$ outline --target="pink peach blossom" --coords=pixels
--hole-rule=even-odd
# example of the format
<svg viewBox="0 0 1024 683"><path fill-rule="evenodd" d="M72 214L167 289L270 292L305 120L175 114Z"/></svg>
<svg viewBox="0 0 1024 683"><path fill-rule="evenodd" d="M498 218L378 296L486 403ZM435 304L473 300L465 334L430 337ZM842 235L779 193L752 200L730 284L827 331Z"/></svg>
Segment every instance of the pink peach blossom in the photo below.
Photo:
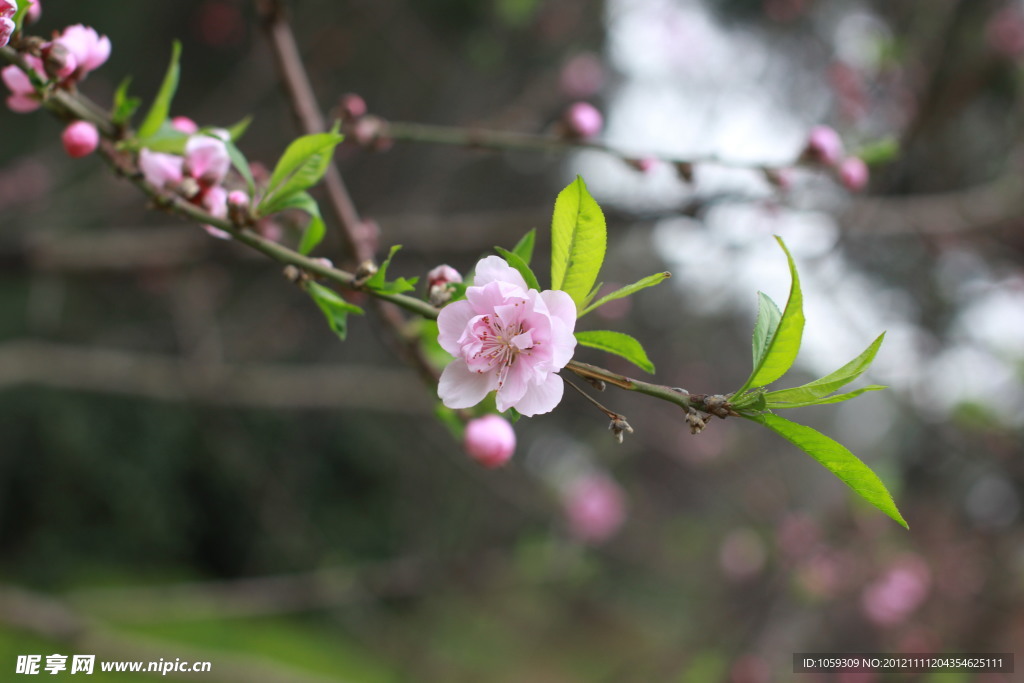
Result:
<svg viewBox="0 0 1024 683"><path fill-rule="evenodd" d="M869 170L865 162L861 159L857 157L849 157L841 162L838 168L838 172L840 180L845 187L851 191L858 192L864 189L867 185L869 178Z"/></svg>
<svg viewBox="0 0 1024 683"><path fill-rule="evenodd" d="M11 92L6 101L9 108L16 113L25 113L33 111L40 107L40 99L28 75L15 65L11 65L0 70L0 78ZM32 69L43 79L47 78L42 60L32 55L26 55L25 60Z"/></svg>
<svg viewBox="0 0 1024 683"><path fill-rule="evenodd" d="M445 406L453 409L468 408L479 403L492 391L497 390L497 407L501 413L513 407L523 415L528 416L549 412L560 402L564 389L563 381L557 374L571 359L576 343L573 333L576 317L576 306L567 292L553 290L540 292L527 286L521 274L497 256L489 256L477 263L473 285L466 290L466 299L448 305L441 310L438 320L440 346L456 357L444 370L439 383L438 394Z"/></svg>
<svg viewBox="0 0 1024 683"><path fill-rule="evenodd" d="M76 64L75 76L80 79L106 62L111 52L111 43L108 37L99 35L95 29L79 24L66 27L61 35L53 41L62 45L66 48Z"/></svg>
<svg viewBox="0 0 1024 683"><path fill-rule="evenodd" d="M16 27L15 23L11 18L4 16L0 16L0 47L6 46Z"/></svg>
<svg viewBox="0 0 1024 683"><path fill-rule="evenodd" d="M617 483L603 475L590 474L571 482L564 492L563 502L568 521L570 533L580 540L589 543L599 543L605 541L620 528L625 519L625 506L623 493Z"/></svg>
<svg viewBox="0 0 1024 683"><path fill-rule="evenodd" d="M809 160L829 166L834 166L841 161L844 150L844 145L838 133L830 126L818 125L811 129L807 139L804 155Z"/></svg>
<svg viewBox="0 0 1024 683"><path fill-rule="evenodd" d="M160 152L153 152L148 149L144 148L140 150L138 163L145 179L149 184L159 189L164 189L178 185L183 179L183 158L179 156Z"/></svg>
<svg viewBox="0 0 1024 683"><path fill-rule="evenodd" d="M191 135L199 131L199 127L197 123L190 118L185 116L176 116L171 119L170 124L172 128L180 132Z"/></svg>
<svg viewBox="0 0 1024 683"><path fill-rule="evenodd" d="M584 139L593 137L599 134L603 127L603 118L601 113L592 105L586 102L578 102L571 105L563 115L563 122L569 136Z"/></svg>
<svg viewBox="0 0 1024 683"><path fill-rule="evenodd" d="M17 11L17 3L13 0L0 0L0 18L4 18L13 19L13 18Z"/></svg>
<svg viewBox="0 0 1024 683"><path fill-rule="evenodd" d="M40 19L42 10L40 0L29 0L29 6L26 12L25 19L27 23L35 23Z"/></svg>
<svg viewBox="0 0 1024 683"><path fill-rule="evenodd" d="M184 167L186 174L194 178L205 186L212 186L220 184L224 179L230 167L230 157L223 140L211 135L192 135L186 143Z"/></svg>

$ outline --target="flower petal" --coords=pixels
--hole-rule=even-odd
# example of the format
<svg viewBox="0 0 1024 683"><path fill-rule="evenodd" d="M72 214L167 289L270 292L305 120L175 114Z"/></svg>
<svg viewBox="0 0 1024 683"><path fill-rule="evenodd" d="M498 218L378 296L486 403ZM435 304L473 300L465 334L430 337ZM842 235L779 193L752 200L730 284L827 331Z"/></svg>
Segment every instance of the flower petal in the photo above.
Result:
<svg viewBox="0 0 1024 683"><path fill-rule="evenodd" d="M549 312L552 316L561 320L567 325L570 333L574 330L575 322L577 318L577 310L575 304L569 294L563 291L557 290L547 290L540 293L540 297L544 300Z"/></svg>
<svg viewBox="0 0 1024 683"><path fill-rule="evenodd" d="M454 409L468 408L477 405L494 388L497 382L496 373L477 373L470 371L463 359L456 359L447 365L441 375L438 387L438 396L446 407Z"/></svg>
<svg viewBox="0 0 1024 683"><path fill-rule="evenodd" d="M440 310L437 321L439 331L438 340L439 344L447 352L457 357L461 354L461 346L459 340L476 314L471 304L467 301L459 301L449 304Z"/></svg>
<svg viewBox="0 0 1024 683"><path fill-rule="evenodd" d="M561 400L564 390L564 384L561 378L556 374L552 373L547 376L546 380L539 384L528 385L526 392L514 406L519 413L527 417L549 412L555 408Z"/></svg>
<svg viewBox="0 0 1024 683"><path fill-rule="evenodd" d="M529 289L521 274L500 257L492 255L480 260L476 266L474 278L474 286L484 286L492 282L503 282L515 285L525 292Z"/></svg>

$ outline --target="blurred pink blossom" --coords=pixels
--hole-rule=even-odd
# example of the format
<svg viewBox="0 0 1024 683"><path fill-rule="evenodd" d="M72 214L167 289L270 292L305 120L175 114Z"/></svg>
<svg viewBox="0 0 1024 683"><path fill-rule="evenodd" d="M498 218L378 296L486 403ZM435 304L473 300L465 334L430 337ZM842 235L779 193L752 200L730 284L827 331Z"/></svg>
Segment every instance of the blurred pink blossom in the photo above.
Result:
<svg viewBox="0 0 1024 683"><path fill-rule="evenodd" d="M11 92L6 101L9 108L16 113L25 113L33 111L40 107L40 99L27 74L14 64L0 70L0 77ZM33 70L43 79L47 78L42 60L32 55L25 55L24 59Z"/></svg>
<svg viewBox="0 0 1024 683"><path fill-rule="evenodd" d="M600 91L604 84L605 76L603 64L599 56L590 52L583 52L572 57L563 65L560 75L561 89L566 96L572 99L581 99L591 97Z"/></svg>
<svg viewBox="0 0 1024 683"><path fill-rule="evenodd" d="M585 139L594 137L600 133L603 127L603 116L594 106L586 102L576 102L568 107L563 115L562 121L567 135L571 137Z"/></svg>
<svg viewBox="0 0 1024 683"><path fill-rule="evenodd" d="M7 45L11 36L16 28L13 18L17 11L17 5L14 0L0 0L0 47Z"/></svg>
<svg viewBox="0 0 1024 683"><path fill-rule="evenodd" d="M571 535L584 542L598 544L610 538L622 525L626 517L624 496L618 484L606 476L591 474L579 478L569 484L563 493L563 503Z"/></svg>
<svg viewBox="0 0 1024 683"><path fill-rule="evenodd" d="M997 52L1009 58L1015 58L1024 54L1024 14L1018 6L1006 6L993 14L986 25L985 33L986 39L990 47Z"/></svg>
<svg viewBox="0 0 1024 683"><path fill-rule="evenodd" d="M827 166L834 166L840 162L843 157L844 147L842 140L839 135L833 128L823 125L819 125L812 128L808 135L803 157L810 161L823 164Z"/></svg>
<svg viewBox="0 0 1024 683"><path fill-rule="evenodd" d="M62 45L68 52L74 62L73 77L80 80L106 62L111 52L111 43L108 37L99 35L95 29L79 24L66 27L61 35L55 38L53 42Z"/></svg>
<svg viewBox="0 0 1024 683"><path fill-rule="evenodd" d="M850 157L843 160L838 167L838 173L841 183L849 190L853 192L858 192L863 190L867 186L869 178L869 170L865 162L858 157Z"/></svg>
<svg viewBox="0 0 1024 683"><path fill-rule="evenodd" d="M726 575L733 580L745 580L758 574L764 566L766 558L766 552L764 544L759 535L750 529L740 528L732 531L724 539L719 550L719 563Z"/></svg>
<svg viewBox="0 0 1024 683"><path fill-rule="evenodd" d="M499 415L492 414L472 420L467 424L464 436L464 446L468 454L477 462L487 468L495 468L503 465L512 457L516 444L515 433L510 423Z"/></svg>
<svg viewBox="0 0 1024 683"><path fill-rule="evenodd" d="M42 11L40 0L29 0L29 6L26 12L25 19L26 23L36 23L40 19Z"/></svg>
<svg viewBox="0 0 1024 683"><path fill-rule="evenodd" d="M931 583L931 572L924 560L916 556L907 556L898 560L880 577L866 587L861 596L861 606L868 618L878 624L885 626L896 624L903 621L923 603L929 591Z"/></svg>
<svg viewBox="0 0 1024 683"><path fill-rule="evenodd" d="M557 373L571 360L576 343L573 333L576 319L576 307L569 295L562 291L529 289L521 274L496 255L478 261L473 285L466 290L466 298L443 307L438 318L439 344L456 358L445 367L439 382L438 394L445 406L456 409L473 407L497 389L497 408L502 412L515 407L522 415L529 416L550 412L560 401L565 387Z"/></svg>
<svg viewBox="0 0 1024 683"><path fill-rule="evenodd" d="M199 131L199 127L195 121L188 117L184 116L176 116L171 119L170 124L172 128L180 132L191 135Z"/></svg>

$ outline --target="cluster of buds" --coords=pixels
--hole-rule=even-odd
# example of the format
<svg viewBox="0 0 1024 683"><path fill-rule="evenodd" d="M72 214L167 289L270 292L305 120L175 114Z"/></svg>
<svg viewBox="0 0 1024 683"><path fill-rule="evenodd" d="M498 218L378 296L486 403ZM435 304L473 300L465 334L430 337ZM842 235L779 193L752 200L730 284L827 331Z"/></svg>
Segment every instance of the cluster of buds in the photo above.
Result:
<svg viewBox="0 0 1024 683"><path fill-rule="evenodd" d="M346 93L339 98L338 104L335 109L336 115L342 126L342 130L346 135L348 139L362 146L373 150L382 152L390 149L393 144L393 140L387 136L387 122L378 116L369 114L366 102L360 95L353 93Z"/></svg>
<svg viewBox="0 0 1024 683"><path fill-rule="evenodd" d="M227 131L212 131L207 134L193 134L187 140L183 156L141 149L138 158L139 167L146 181L155 188L174 192L191 203L201 207L217 218L229 218L229 207L233 216L244 216L248 211L249 198L243 191L230 192L222 186L232 162L225 144ZM177 117L172 125L183 132L196 130L195 124L184 117ZM228 238L228 234L211 226L203 226L213 237Z"/></svg>
<svg viewBox="0 0 1024 683"><path fill-rule="evenodd" d="M51 41L34 44L29 52L24 55L24 60L32 71L41 79L54 81L62 87L68 87L80 81L108 60L111 50L111 41L105 36L101 36L92 28L77 24L66 28ZM16 65L11 65L0 71L0 77L11 92L7 99L7 105L13 112L26 113L38 109L41 105L41 98L29 76ZM0 0L0 17L3 17L2 30L6 32L7 22L13 23L7 15L14 0Z"/></svg>
<svg viewBox="0 0 1024 683"><path fill-rule="evenodd" d="M828 126L821 125L813 127L810 132L801 157L801 161L826 167L831 170L846 188L854 192L864 190L869 179L869 171L865 162L857 156L846 156L842 140L835 130Z"/></svg>

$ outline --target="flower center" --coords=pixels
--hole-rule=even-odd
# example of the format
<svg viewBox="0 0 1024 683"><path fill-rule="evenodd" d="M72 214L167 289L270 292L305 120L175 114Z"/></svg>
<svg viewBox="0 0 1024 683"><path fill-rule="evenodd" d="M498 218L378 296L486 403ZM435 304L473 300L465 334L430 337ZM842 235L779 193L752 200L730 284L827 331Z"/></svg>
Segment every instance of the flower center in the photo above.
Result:
<svg viewBox="0 0 1024 683"><path fill-rule="evenodd" d="M522 322L507 326L504 322L495 316L485 315L482 319L483 327L478 337L481 342L481 350L474 355L474 359L482 359L491 369L498 368L498 387L503 386L509 370L520 354L524 352L528 355L534 344L531 333L525 330Z"/></svg>

